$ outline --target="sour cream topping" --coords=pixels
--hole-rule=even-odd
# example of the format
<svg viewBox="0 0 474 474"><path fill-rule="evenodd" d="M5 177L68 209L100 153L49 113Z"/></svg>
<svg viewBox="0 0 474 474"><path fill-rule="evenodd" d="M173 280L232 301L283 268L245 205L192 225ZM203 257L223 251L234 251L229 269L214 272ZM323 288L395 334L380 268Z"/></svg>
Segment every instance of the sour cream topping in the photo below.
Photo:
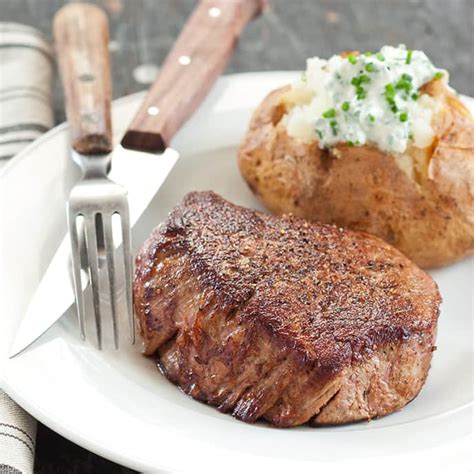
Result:
<svg viewBox="0 0 474 474"><path fill-rule="evenodd" d="M307 143L317 141L322 149L342 142L355 146L370 143L387 152L403 153L410 143L419 148L425 148L433 142L432 116L441 108L440 102L426 94L421 94L419 88L433 80L448 80L447 71L436 68L423 51L408 50L401 45L397 47L385 46L377 53L352 54L346 57L336 55L327 60L316 57L307 60L307 69L293 85L286 98L292 106L283 120L289 135Z"/></svg>

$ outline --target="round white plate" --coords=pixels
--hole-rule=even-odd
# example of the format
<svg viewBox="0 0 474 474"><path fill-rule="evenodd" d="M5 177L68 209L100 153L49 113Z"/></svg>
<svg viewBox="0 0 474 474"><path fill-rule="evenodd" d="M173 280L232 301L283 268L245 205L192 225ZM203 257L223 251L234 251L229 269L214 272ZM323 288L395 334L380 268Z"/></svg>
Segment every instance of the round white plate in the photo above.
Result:
<svg viewBox="0 0 474 474"><path fill-rule="evenodd" d="M472 366L472 308L473 258L433 273L444 299L439 325L438 345L428 380L420 395L402 411L379 420L340 427L276 429L264 424L248 425L188 397L161 376L152 361L141 356L139 345L116 352L100 352L78 341L74 315L69 314L26 353L12 360L7 359L8 349L17 326L37 285L65 231L65 200L78 172L68 156L67 128L62 124L37 141L4 168L0 176L1 229L0 246L1 271L0 300L0 378L2 387L21 405L46 425L86 448L117 462L142 471L189 472L297 472L331 464L331 472L349 468L354 472L363 466L365 472L398 470L408 463L438 472L443 466L466 468L470 462L469 437L472 430L473 371ZM172 143L182 157L134 231L135 249L187 191L212 189L235 203L261 208L241 179L236 164L236 147L244 132L253 109L267 92L294 79L297 73L253 73L223 77L198 112ZM115 102L113 118L117 141L125 129L143 96L139 94Z"/></svg>

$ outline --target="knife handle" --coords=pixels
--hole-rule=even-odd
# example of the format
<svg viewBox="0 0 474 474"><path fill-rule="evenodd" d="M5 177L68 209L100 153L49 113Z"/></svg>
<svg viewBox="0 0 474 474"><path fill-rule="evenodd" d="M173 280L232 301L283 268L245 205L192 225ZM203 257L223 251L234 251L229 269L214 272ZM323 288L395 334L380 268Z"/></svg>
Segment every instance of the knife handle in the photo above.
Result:
<svg viewBox="0 0 474 474"><path fill-rule="evenodd" d="M122 145L127 148L153 152L163 152L174 135L200 104L226 65L233 51L237 39L248 22L260 13L266 5L266 0L201 0L190 17L172 49L164 61L157 79L151 88L122 140Z"/></svg>
<svg viewBox="0 0 474 474"><path fill-rule="evenodd" d="M90 4L74 3L62 7L55 15L53 28L61 78L66 101L66 112L71 132L72 146L78 153L89 155L94 154L109 153L112 149L111 112L111 78L108 46L109 40L109 33L107 16L99 7Z"/></svg>

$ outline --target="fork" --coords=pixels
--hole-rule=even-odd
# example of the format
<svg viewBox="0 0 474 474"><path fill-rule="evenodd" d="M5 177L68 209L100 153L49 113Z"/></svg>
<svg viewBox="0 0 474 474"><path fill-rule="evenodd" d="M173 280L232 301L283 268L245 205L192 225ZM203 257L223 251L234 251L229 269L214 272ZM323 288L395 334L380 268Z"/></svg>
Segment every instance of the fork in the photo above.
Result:
<svg viewBox="0 0 474 474"><path fill-rule="evenodd" d="M118 320L120 295L117 275L122 269L125 285L127 316L131 343L135 343L135 334L132 307L132 284L131 237L127 190L107 177L111 164L112 141L111 120L111 78L108 48L109 35L107 17L101 9L93 5L76 3L65 6L56 13L54 20L54 35L60 72L66 101L66 112L71 134L72 158L81 167L83 174L82 179L71 191L67 208L68 225L70 236L75 296L81 339L86 340L86 314L84 294L82 290L82 271L88 272L91 285L97 347L102 350L102 310L100 297L103 281L108 287L114 346L117 350L119 346L119 327ZM121 230L122 252L115 253L113 216L119 216ZM105 267L107 271L107 279L98 278Z"/></svg>

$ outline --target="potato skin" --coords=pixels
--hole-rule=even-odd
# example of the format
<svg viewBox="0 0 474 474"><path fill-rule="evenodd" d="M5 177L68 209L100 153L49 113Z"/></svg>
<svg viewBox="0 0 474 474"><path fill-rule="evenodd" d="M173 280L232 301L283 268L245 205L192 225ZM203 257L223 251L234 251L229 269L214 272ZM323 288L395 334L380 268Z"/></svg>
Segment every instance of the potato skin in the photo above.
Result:
<svg viewBox="0 0 474 474"><path fill-rule="evenodd" d="M425 93L443 98L444 105L435 125L436 139L426 158L426 172L416 172L416 179L407 175L398 164L395 157L372 146L350 147L342 143L329 150L320 149L317 143L305 144L290 137L281 121L285 108L282 98L289 86L271 92L254 113L238 154L240 171L252 190L273 213L287 213L368 232L377 235L396 247L421 267L428 268L442 266L460 259L474 251L474 121L462 104L439 80L425 86Z"/></svg>

